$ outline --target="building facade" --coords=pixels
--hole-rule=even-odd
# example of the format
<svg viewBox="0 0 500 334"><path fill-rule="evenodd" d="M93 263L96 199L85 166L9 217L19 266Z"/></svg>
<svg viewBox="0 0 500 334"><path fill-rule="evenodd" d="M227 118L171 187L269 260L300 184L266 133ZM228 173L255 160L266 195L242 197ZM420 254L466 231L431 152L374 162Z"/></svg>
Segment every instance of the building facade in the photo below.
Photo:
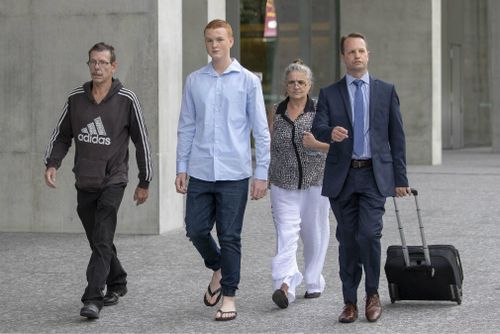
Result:
<svg viewBox="0 0 500 334"><path fill-rule="evenodd" d="M243 65L261 76L267 107L282 99L282 71L289 62L299 57L312 67L315 78L313 96L322 88L344 75L340 62L338 42L341 35L354 31L362 32L367 36L370 52L370 73L378 78L395 83L400 97L406 132L409 164L440 164L442 150L484 145L497 153L500 149L500 2L493 0L251 0L98 0L0 0L0 69L1 73L0 112L3 118L0 145L1 184L4 190L0 196L3 216L0 222L0 231L43 232L83 232L75 211L76 197L71 150L58 173L58 190L50 189L44 185L42 159L47 141L69 91L90 78L85 65L88 49L97 42L104 41L115 46L119 65L117 76L126 86L136 92L142 103L155 156L155 176L148 201L140 207L131 206L137 171L133 157L130 164L130 182L120 212L119 233L156 234L183 226L184 199L174 190L176 130L184 79L188 73L204 65L208 60L205 50L202 31L207 22L214 18L225 18L233 25L236 39L232 53ZM264 24L273 15L276 24L272 27Z"/></svg>

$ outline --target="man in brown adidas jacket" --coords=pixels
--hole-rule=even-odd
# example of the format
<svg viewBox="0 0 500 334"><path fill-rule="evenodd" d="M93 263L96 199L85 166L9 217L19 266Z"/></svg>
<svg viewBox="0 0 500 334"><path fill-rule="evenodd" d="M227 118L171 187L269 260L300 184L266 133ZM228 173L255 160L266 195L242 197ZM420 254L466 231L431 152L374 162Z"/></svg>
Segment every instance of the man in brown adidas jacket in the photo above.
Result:
<svg viewBox="0 0 500 334"><path fill-rule="evenodd" d="M117 66L113 47L104 43L98 43L89 50L88 64L92 80L73 90L70 94L48 144L44 160L46 166L45 181L49 187L56 188L56 173L73 140L76 146L73 172L76 178L77 198L77 211L86 233L92 252L87 269L87 286L81 299L84 305L80 312L81 316L91 319L98 318L101 308L106 305L114 305L127 291L126 273L117 257L116 249L113 242L117 221L117 214L128 179L129 138L135 143L137 164L139 169L139 183L133 195L137 205L144 203L148 197L148 189L152 176L152 166L150 145L140 103L133 92L123 87L118 79L112 78ZM102 293L107 285L106 296Z"/></svg>

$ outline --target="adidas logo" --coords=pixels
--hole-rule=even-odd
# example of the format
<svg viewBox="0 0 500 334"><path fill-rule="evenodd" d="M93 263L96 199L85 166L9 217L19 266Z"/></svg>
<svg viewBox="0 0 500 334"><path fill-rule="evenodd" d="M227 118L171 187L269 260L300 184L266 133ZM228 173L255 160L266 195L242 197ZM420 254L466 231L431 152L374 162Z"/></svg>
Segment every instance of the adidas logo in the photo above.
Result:
<svg viewBox="0 0 500 334"><path fill-rule="evenodd" d="M78 141L94 144L111 145L111 141L109 137L106 136L106 132L103 125L100 117L96 118L90 123L85 127L81 129L81 133L77 137Z"/></svg>

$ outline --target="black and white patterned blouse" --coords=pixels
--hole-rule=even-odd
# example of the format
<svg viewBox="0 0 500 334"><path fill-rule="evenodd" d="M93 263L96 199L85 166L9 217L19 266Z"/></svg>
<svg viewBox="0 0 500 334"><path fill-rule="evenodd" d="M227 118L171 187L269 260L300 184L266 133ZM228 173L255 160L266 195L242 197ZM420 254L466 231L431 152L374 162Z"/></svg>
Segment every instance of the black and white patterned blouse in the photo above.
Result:
<svg viewBox="0 0 500 334"><path fill-rule="evenodd" d="M322 184L326 153L315 151L311 151L304 148L303 143L303 135L305 131L310 132L315 114L315 102L308 97L304 111L293 121L288 117L287 108L288 98L278 104L274 108L275 112L273 116L273 127L271 137L271 160L269 170L269 183L287 190L306 189L312 186L321 186Z"/></svg>

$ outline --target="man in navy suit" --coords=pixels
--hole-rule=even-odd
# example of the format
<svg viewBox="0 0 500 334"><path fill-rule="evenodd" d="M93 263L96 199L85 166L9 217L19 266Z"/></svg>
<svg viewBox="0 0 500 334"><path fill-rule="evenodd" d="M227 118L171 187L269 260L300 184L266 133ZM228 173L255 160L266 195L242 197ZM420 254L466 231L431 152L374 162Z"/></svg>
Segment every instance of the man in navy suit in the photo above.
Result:
<svg viewBox="0 0 500 334"><path fill-rule="evenodd" d="M339 242L339 261L344 303L344 307L339 317L340 322L348 323L356 320L358 316L357 303L357 290L364 269L366 298L365 313L367 320L373 322L378 320L382 312L378 291L381 261L381 236L385 201L388 196L405 196L410 194L406 173L405 138L399 104L399 99L393 85L374 78L368 74L369 54L365 37L358 33L352 33L341 38L341 57L345 65L347 75L339 81L320 90L317 106L317 112L313 125L312 132L317 139L331 144L326 161L322 194L328 197L337 221L336 237Z"/></svg>

